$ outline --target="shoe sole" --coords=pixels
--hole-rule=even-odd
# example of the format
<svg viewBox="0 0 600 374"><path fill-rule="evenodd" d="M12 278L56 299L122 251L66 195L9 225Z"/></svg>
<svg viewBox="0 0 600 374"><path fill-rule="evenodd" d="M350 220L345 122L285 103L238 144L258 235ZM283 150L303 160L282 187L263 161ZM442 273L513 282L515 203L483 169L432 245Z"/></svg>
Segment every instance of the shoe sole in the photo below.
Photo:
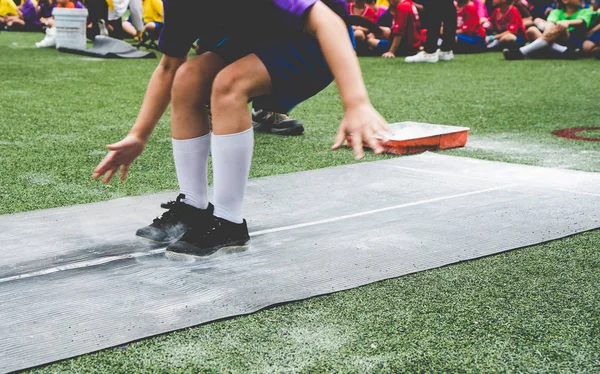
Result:
<svg viewBox="0 0 600 374"><path fill-rule="evenodd" d="M172 240L168 241L158 241L145 237L137 235L136 234L136 239L141 242L156 246L167 246L179 240L183 235L183 234L178 237Z"/></svg>
<svg viewBox="0 0 600 374"><path fill-rule="evenodd" d="M165 252L165 255L168 259L178 261L186 261L186 262L211 258L221 255L245 252L249 249L249 239L225 244L220 246L214 247L214 251L207 255L196 255L189 253L184 253L171 251L167 249Z"/></svg>
<svg viewBox="0 0 600 374"><path fill-rule="evenodd" d="M291 128L282 129L272 128L264 129L262 125L259 123L252 121L252 125L255 131L259 132L275 134L276 135L298 136L303 134L304 130L303 126L299 126Z"/></svg>

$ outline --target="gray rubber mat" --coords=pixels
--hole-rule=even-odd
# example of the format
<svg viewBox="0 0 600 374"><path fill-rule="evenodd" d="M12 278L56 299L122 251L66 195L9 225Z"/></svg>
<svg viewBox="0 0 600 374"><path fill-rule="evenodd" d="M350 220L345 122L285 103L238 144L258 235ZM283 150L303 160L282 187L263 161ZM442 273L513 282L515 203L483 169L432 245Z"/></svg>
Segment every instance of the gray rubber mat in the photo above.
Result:
<svg viewBox="0 0 600 374"><path fill-rule="evenodd" d="M168 260L161 249L147 249L133 239L134 231L160 213L159 203L175 198L173 192L63 208L0 216L0 241L4 244L0 261L0 372L27 368L218 319L254 312L266 306L357 287L365 284L551 240L600 227L600 174L522 166L431 154L415 156L250 180L245 208L252 238L249 250L237 253L218 253L212 258L185 262Z"/></svg>
<svg viewBox="0 0 600 374"><path fill-rule="evenodd" d="M153 52L144 52L125 42L117 39L106 36L99 35L94 38L92 46L88 49L75 49L63 47L57 49L61 52L77 54L82 55L101 58L156 58L156 54Z"/></svg>

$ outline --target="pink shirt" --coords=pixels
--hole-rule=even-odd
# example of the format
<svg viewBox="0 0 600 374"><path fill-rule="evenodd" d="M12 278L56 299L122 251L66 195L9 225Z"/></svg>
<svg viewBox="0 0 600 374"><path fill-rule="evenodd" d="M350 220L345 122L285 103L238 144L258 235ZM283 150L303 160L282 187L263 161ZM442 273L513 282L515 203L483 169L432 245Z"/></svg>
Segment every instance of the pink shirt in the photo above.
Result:
<svg viewBox="0 0 600 374"><path fill-rule="evenodd" d="M472 0L474 4L477 9L477 12L479 19L484 18L488 19L489 18L486 6L485 5L485 1L483 0Z"/></svg>

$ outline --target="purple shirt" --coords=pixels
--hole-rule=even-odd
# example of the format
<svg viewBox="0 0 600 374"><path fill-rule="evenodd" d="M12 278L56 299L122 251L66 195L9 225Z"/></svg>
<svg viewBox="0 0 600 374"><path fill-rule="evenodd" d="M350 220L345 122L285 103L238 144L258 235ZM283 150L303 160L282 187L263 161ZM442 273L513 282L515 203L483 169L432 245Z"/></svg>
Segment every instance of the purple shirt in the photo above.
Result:
<svg viewBox="0 0 600 374"><path fill-rule="evenodd" d="M75 4L75 8L78 9L85 9L85 7L81 1L77 1L73 4Z"/></svg>
<svg viewBox="0 0 600 374"><path fill-rule="evenodd" d="M32 2L31 0L26 0L22 5L21 9L22 15L26 25L39 25L40 23L37 10L35 6Z"/></svg>
<svg viewBox="0 0 600 374"><path fill-rule="evenodd" d="M221 35L243 40L253 45L258 44L265 40L283 40L288 39L295 33L302 32L305 20L306 13L318 0L232 0L228 2L226 10L223 11L222 5L217 6L195 0L163 0L164 8L164 25L159 38L159 51L173 57L181 57L187 55L191 45L198 38L204 35L213 36L221 30L225 30ZM323 0L323 2L338 14L343 17L347 15L347 2L343 0Z"/></svg>
<svg viewBox="0 0 600 374"><path fill-rule="evenodd" d="M55 4L43 3L40 2L39 7L39 14L38 14L40 18L48 18L52 17L52 11L56 5Z"/></svg>

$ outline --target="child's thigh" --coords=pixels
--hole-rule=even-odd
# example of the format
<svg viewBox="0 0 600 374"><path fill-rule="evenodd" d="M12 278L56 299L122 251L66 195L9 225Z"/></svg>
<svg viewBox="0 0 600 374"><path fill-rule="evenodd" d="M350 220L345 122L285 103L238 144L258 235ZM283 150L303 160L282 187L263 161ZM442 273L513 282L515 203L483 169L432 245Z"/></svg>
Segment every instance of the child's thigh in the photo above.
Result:
<svg viewBox="0 0 600 374"><path fill-rule="evenodd" d="M263 63L271 79L272 91L267 100L272 103L273 110L288 113L293 107L315 95L327 87L333 80L333 76L328 66L317 40L306 34L300 33L290 40L275 42L256 49L254 53Z"/></svg>

